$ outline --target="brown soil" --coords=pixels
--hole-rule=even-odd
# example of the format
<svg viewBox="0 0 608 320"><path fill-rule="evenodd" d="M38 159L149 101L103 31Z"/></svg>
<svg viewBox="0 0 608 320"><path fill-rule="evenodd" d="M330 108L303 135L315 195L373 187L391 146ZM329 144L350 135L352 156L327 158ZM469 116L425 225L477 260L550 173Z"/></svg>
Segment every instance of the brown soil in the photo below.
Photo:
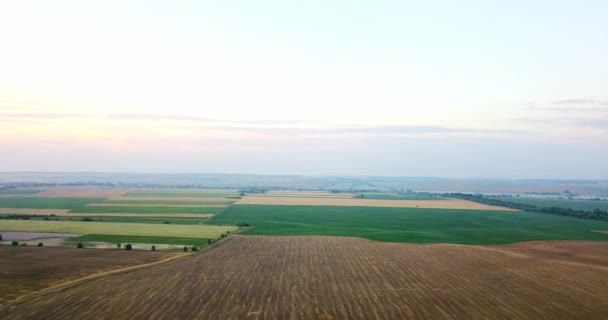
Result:
<svg viewBox="0 0 608 320"><path fill-rule="evenodd" d="M0 305L21 296L68 281L96 273L156 261L169 257L171 253L153 252L133 252L114 250L105 250L38 247L18 247L0 246Z"/></svg>
<svg viewBox="0 0 608 320"><path fill-rule="evenodd" d="M425 245L380 243L362 239L334 237L289 237L238 236L182 260L130 273L104 278L62 291L35 298L16 306L0 310L0 319L44 318L81 319L432 319L603 319L608 310L608 271L606 267L608 243L537 243L502 246Z"/></svg>

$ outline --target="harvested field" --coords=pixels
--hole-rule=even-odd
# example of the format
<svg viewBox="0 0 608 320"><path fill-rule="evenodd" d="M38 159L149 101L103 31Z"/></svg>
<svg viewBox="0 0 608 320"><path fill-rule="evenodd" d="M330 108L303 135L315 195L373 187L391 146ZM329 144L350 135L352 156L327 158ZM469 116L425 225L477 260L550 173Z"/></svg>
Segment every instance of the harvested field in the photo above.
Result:
<svg viewBox="0 0 608 320"><path fill-rule="evenodd" d="M172 254L159 252L132 252L113 250L96 250L61 248L6 247L0 245L0 297L0 305L4 305L8 301L26 294L96 273L157 261L172 256Z"/></svg>
<svg viewBox="0 0 608 320"><path fill-rule="evenodd" d="M67 238L79 236L79 234L65 233L51 233L29 232L3 232L1 233L3 241L4 239L9 241L13 240L22 241L38 239L45 238Z"/></svg>
<svg viewBox="0 0 608 320"><path fill-rule="evenodd" d="M165 204L161 203L155 204L148 204L126 203L117 203L105 202L103 203L94 203L86 205L89 207L93 206L94 207L150 207L154 208L159 207L184 208L223 208L227 206L227 204Z"/></svg>
<svg viewBox="0 0 608 320"><path fill-rule="evenodd" d="M346 198L351 199L356 195L351 193L340 193L318 192L288 192L272 191L265 194L256 194L251 196L274 197L292 197L315 198Z"/></svg>
<svg viewBox="0 0 608 320"><path fill-rule="evenodd" d="M64 209L46 209L24 208L0 208L0 214L4 214L27 215L60 215L64 214L70 210Z"/></svg>
<svg viewBox="0 0 608 320"><path fill-rule="evenodd" d="M600 266L608 267L608 243L604 244L582 241L531 241L527 242L516 243L502 246L495 246L494 248L507 252L518 253L545 259L557 260L574 263L581 263L592 264Z"/></svg>
<svg viewBox="0 0 608 320"><path fill-rule="evenodd" d="M132 223L89 222L48 221L36 221L6 220L0 222L0 231L47 232L90 234L124 235L143 236L151 236L166 237L214 239L220 237L224 232L235 230L237 227L225 226L197 225L174 225L154 224Z"/></svg>
<svg viewBox="0 0 608 320"><path fill-rule="evenodd" d="M171 218L196 218L207 219L212 217L215 215L212 213L188 214L182 214L178 213L176 214L170 213L166 214L150 213L97 213L93 214L87 213L67 213L60 216L69 217L78 217L82 218L87 217L126 217L149 218L164 218L162 217Z"/></svg>
<svg viewBox="0 0 608 320"><path fill-rule="evenodd" d="M89 206L71 210L70 213L87 213L91 214L104 213L120 213L143 214L205 214L214 213L223 208L215 207L146 207L126 206L128 207L118 206L97 206L87 207Z"/></svg>
<svg viewBox="0 0 608 320"><path fill-rule="evenodd" d="M508 247L500 250L490 247L451 245L414 245L381 243L355 238L325 237L237 237L182 260L130 273L104 278L62 291L31 299L22 304L0 310L0 318L7 319L228 319L603 319L608 308L608 268L571 257L565 261L557 260L532 252L510 252ZM606 243L586 243L589 247L605 249Z"/></svg>
<svg viewBox="0 0 608 320"><path fill-rule="evenodd" d="M219 202L226 203L231 203L237 200L229 199L225 197L164 197L160 196L148 197L142 197L120 196L108 198L108 201L177 201L184 202L184 204L188 202L195 202L200 203L211 202L215 203Z"/></svg>
<svg viewBox="0 0 608 320"><path fill-rule="evenodd" d="M257 196L246 196L235 203L238 204L277 205L299 205L322 206L344 206L367 207L385 207L408 208L424 208L447 209L491 210L508 211L517 211L509 208L486 205L474 202L458 199L434 200L383 200L361 199L323 198L285 197Z"/></svg>

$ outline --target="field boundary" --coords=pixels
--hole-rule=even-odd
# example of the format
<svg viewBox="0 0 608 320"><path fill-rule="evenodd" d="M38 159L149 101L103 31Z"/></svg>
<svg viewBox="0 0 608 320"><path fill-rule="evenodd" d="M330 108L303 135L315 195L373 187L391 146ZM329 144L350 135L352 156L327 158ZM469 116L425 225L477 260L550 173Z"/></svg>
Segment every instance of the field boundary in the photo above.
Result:
<svg viewBox="0 0 608 320"><path fill-rule="evenodd" d="M176 253L175 255L158 261L107 271L93 274L77 279L69 281L47 288L29 293L7 302L4 306L0 306L0 311L16 306L27 301L27 300L53 293L59 292L67 289L93 281L102 278L110 276L132 272L143 269L183 259L192 255L193 254ZM101 250L99 249L88 249L91 250Z"/></svg>

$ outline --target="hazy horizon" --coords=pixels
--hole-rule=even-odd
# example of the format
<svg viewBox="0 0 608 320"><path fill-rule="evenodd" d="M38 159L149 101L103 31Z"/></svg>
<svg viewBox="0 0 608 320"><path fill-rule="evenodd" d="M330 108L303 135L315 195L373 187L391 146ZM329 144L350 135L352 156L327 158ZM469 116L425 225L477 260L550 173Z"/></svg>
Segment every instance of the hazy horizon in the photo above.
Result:
<svg viewBox="0 0 608 320"><path fill-rule="evenodd" d="M532 3L520 0L498 5L481 1L447 2L314 1L305 3L274 1L248 2L244 1L157 3L142 1L117 2L37 1L0 3L0 131L0 172L60 172L223 173L521 179L608 179L608 92L605 85L608 81L608 1L539 1Z"/></svg>

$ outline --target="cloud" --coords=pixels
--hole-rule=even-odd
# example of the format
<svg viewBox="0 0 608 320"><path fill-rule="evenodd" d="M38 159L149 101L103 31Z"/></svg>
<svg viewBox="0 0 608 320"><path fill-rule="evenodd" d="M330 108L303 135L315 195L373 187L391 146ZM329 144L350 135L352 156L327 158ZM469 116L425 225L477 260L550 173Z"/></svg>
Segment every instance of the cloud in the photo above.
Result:
<svg viewBox="0 0 608 320"><path fill-rule="evenodd" d="M602 101L590 99L566 99L562 100L557 100L552 103L555 105L593 105L604 106L608 106L608 101Z"/></svg>
<svg viewBox="0 0 608 320"><path fill-rule="evenodd" d="M215 123L242 124L292 124L321 123L317 121L307 120L231 120L215 119L192 115L158 114L128 113L98 114L87 113L83 114L71 113L0 113L0 120L5 119L14 120L12 119L27 120L59 120L80 119L103 120L132 121L175 121L192 122Z"/></svg>
<svg viewBox="0 0 608 320"><path fill-rule="evenodd" d="M604 129L608 129L608 117L603 117L603 118L581 119L576 119L572 121L573 124L577 126Z"/></svg>
<svg viewBox="0 0 608 320"><path fill-rule="evenodd" d="M462 128L439 126L414 126L404 125L402 126L345 126L318 128L304 127L265 127L231 126L179 126L178 129L211 130L255 134L285 136L310 136L353 135L377 136L384 135L414 135L444 133L445 134L463 133L474 134L497 134L518 135L529 134L529 131L508 129L504 130L493 130L469 128Z"/></svg>
<svg viewBox="0 0 608 320"><path fill-rule="evenodd" d="M139 121L159 121L164 123L156 124L157 127L171 128L181 130L194 130L233 133L254 134L277 137L284 136L346 136L350 135L363 136L392 136L439 134L522 135L529 134L530 131L510 129L487 129L441 126L425 125L383 125L373 126L351 125L337 125L321 121L301 120L229 120L215 119L192 115L153 114L131 113L93 114L45 113L0 113L0 121L41 123L46 121L51 123L64 120L83 121L101 121L124 122L130 124Z"/></svg>

